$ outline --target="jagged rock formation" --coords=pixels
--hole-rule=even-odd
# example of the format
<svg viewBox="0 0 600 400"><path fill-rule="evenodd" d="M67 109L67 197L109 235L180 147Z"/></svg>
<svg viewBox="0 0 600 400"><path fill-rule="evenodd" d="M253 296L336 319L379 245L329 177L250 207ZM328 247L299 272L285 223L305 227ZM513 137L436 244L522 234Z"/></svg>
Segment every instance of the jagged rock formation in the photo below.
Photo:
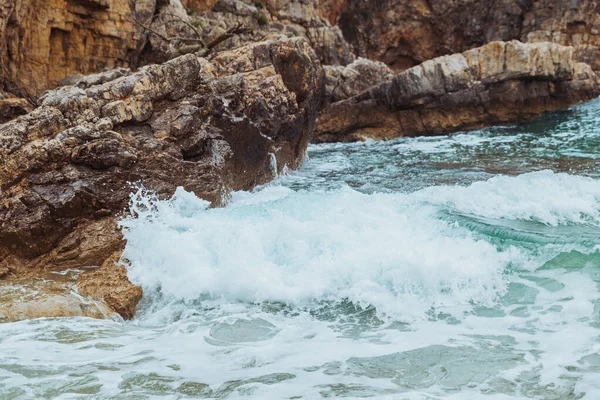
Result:
<svg viewBox="0 0 600 400"><path fill-rule="evenodd" d="M314 138L315 142L348 141L362 140L366 138L387 139L404 136L441 134L459 130L476 128L494 124L523 120L544 112L567 107L575 103L597 97L600 93L599 79L589 66L575 61L573 48L549 43L524 44L516 41L506 42L493 42L482 47L457 54L435 58L398 74L392 79L370 89L350 99L338 102L325 109L319 117Z"/></svg>
<svg viewBox="0 0 600 400"><path fill-rule="evenodd" d="M262 42L215 55L210 61L190 54L172 60L164 64L147 66L134 73L122 69L82 79L76 85L62 87L44 95L41 107L0 127L0 236L0 267L6 268L5 275L16 276L29 274L37 268L56 269L99 264L124 245L115 223L117 218L127 207L134 183L139 182L162 197L169 197L179 185L216 204L221 204L232 190L248 189L270 180L286 166L295 169L304 155L310 134L313 130L323 91L323 71L315 54L305 39L297 38L273 42Z"/></svg>
<svg viewBox="0 0 600 400"><path fill-rule="evenodd" d="M132 19L147 20L154 14L156 0L138 0L134 2L115 0L7 0L0 3L0 63L4 66L2 75L7 75L13 81L35 95L40 95L43 90L55 86L61 79L73 74L87 74L122 66L130 66L138 55L145 41L145 33Z"/></svg>
<svg viewBox="0 0 600 400"><path fill-rule="evenodd" d="M307 1L303 2L275 0L219 0L209 11L192 15L192 23L200 27L205 41L222 34L232 27L241 24L253 29L252 33L233 38L222 44L218 49L229 49L237 47L246 42L269 38L276 38L301 36L307 39L324 65L344 65L353 61L354 57L339 28L330 24L328 20L321 15L319 1ZM207 9L196 2L190 8L203 10Z"/></svg>
<svg viewBox="0 0 600 400"><path fill-rule="evenodd" d="M339 25L345 37L357 55L386 63L397 70L402 70L438 56L457 53L494 41L509 41L515 39L525 42L549 41L561 44L574 46L582 55L591 54L598 55L597 50L600 43L600 3L596 0L433 0L391 0L374 2L367 0L325 0L333 11L330 16L331 23ZM591 64L596 70L599 65L595 62Z"/></svg>
<svg viewBox="0 0 600 400"><path fill-rule="evenodd" d="M343 66L324 66L326 89L325 104L329 104L355 96L363 91L384 81L392 79L394 75L392 70L383 63L372 61L367 59L359 58L350 64Z"/></svg>
<svg viewBox="0 0 600 400"><path fill-rule="evenodd" d="M252 41L283 37L302 36L307 38L325 65L345 65L353 61L355 55L384 62L399 71L438 56L462 52L495 40L506 41L515 39L525 42L549 41L575 47L577 56L596 70L600 69L600 3L596 0L388 0L384 1L354 0L148 0L129 2L110 0L6 0L0 7L0 61L6 68L10 78L33 93L39 94L69 75L94 73L119 66L134 68L142 61L154 62L160 59L153 56L164 52L165 43L139 26L135 20L144 22L161 32L190 37L198 36L185 22L195 25L205 42L237 24L242 24L254 29L254 33L226 41L218 49L232 49ZM164 18L165 10L182 18L184 22ZM185 8L194 15L188 16L181 12Z"/></svg>

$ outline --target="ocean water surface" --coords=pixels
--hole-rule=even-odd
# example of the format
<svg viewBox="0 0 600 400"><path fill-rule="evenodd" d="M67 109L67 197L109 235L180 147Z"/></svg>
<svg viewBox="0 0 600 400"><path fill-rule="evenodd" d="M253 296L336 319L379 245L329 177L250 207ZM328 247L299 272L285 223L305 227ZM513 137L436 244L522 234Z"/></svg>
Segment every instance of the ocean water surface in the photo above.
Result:
<svg viewBox="0 0 600 400"><path fill-rule="evenodd" d="M329 398L434 399L600 399L600 100L521 124L439 137L405 138L392 141L310 146L304 167L254 191L234 193L229 206L211 210L206 202L181 189L168 201L157 201L151 194L140 190L132 204L133 216L121 222L128 242L124 255L131 263L130 278L145 289L136 320L42 319L0 324L0 399L169 399L192 398L314 399Z"/></svg>

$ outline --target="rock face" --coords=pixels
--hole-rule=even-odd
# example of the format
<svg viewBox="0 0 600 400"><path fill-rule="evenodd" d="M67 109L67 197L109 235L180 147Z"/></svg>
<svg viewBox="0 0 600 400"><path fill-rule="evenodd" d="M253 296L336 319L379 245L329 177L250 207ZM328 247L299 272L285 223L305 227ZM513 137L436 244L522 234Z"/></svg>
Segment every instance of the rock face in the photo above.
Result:
<svg viewBox="0 0 600 400"><path fill-rule="evenodd" d="M328 20L321 15L319 3L315 1L263 0L218 0L212 7L208 7L210 2L205 2L206 6L200 6L197 1L190 7L195 10L203 10L204 12L191 15L192 24L202 27L201 32L203 39L207 42L235 26L242 25L252 28L252 32L228 40L220 45L218 50L235 48L246 42L260 40L265 38L276 39L301 36L307 39L324 65L346 65L355 59L339 28L330 24Z"/></svg>
<svg viewBox="0 0 600 400"><path fill-rule="evenodd" d="M6 0L0 3L0 63L4 65L2 75L6 75L33 94L38 96L44 90L55 85L66 76L78 73L83 74L95 73L104 69L130 65L140 52L145 40L143 29L134 22L133 18L144 21L154 14L156 0L138 0L134 2L115 0Z"/></svg>
<svg viewBox="0 0 600 400"><path fill-rule="evenodd" d="M438 56L462 52L485 44L492 41L509 41L515 39L525 42L551 41L559 44L586 47L588 52L595 51L600 44L600 3L596 0L391 0L373 2L369 0L320 0L329 12L329 19L333 25L339 25L345 38L357 55L384 62L399 71Z"/></svg>
<svg viewBox="0 0 600 400"><path fill-rule="evenodd" d="M575 61L573 48L549 43L524 44L516 41L506 42L495 42L463 53L432 59L398 74L391 80L374 87L350 99L338 102L325 109L319 117L314 142L355 141L367 138L386 139L404 136L441 134L459 130L476 128L494 124L523 120L544 112L567 107L575 103L597 97L600 93L599 79L589 66Z"/></svg>
<svg viewBox="0 0 600 400"><path fill-rule="evenodd" d="M41 107L0 127L0 236L0 266L9 269L12 276L29 274L39 268L56 269L99 264L124 246L115 221L127 206L136 182L164 197L169 197L179 185L214 204L223 204L231 190L248 189L270 180L285 167L296 168L304 155L313 128L323 92L323 72L315 53L304 39L297 38L275 42L262 42L218 54L209 60L189 54L160 65L149 65L134 73L120 70L81 79L76 85L62 87L44 95ZM121 314L126 317L132 316L128 305Z"/></svg>

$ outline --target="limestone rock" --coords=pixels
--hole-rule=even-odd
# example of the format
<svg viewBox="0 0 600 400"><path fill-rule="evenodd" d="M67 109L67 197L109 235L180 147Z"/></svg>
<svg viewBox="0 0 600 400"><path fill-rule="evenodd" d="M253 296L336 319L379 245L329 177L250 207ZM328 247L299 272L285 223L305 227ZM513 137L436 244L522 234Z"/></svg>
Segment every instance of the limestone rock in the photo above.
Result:
<svg viewBox="0 0 600 400"><path fill-rule="evenodd" d="M79 275L77 285L79 294L103 302L125 319L131 319L135 316L136 307L142 296L142 288L133 284L128 281L126 267L119 263L121 252L115 252L112 256L107 259L98 269L87 271Z"/></svg>
<svg viewBox="0 0 600 400"><path fill-rule="evenodd" d="M347 100L337 102L325 109L319 117L314 142L353 141L369 138L388 139L404 136L443 134L459 130L477 128L494 124L525 120L543 112L564 108L576 103L600 96L600 86L598 78L589 65L575 61L573 48L552 43L524 44L516 41L506 42L492 42L482 47L461 53L432 59L398 74L393 78Z"/></svg>
<svg viewBox="0 0 600 400"><path fill-rule="evenodd" d="M0 99L0 124L7 122L11 120L20 115L23 115L33 110L33 108L26 99L20 98L6 98L4 99Z"/></svg>
<svg viewBox="0 0 600 400"><path fill-rule="evenodd" d="M399 0L380 1L360 0L315 0L325 12L331 24L340 26L346 40L358 56L381 61L400 71L438 56L462 52L495 41L552 42L577 48L597 49L600 45L600 3L596 0ZM579 59L588 63L598 70L598 64Z"/></svg>
<svg viewBox="0 0 600 400"><path fill-rule="evenodd" d="M124 245L115 222L126 210L136 184L141 184L162 198L170 197L179 185L218 206L226 201L230 191L246 189L268 182L285 168L296 168L303 158L310 135L313 130L323 91L323 71L318 59L305 39L296 38L258 43L215 55L211 61L189 54L163 64L146 66L133 73L122 69L117 73L101 74L79 80L76 86L65 86L49 92L42 99L42 106L27 114L0 126L0 228L0 265L10 265L16 277L41 268L55 270L99 264Z"/></svg>
<svg viewBox="0 0 600 400"><path fill-rule="evenodd" d="M53 87L62 79L72 74L87 74L122 66L129 66L138 57L145 40L145 32L134 22L134 18L143 21L148 20L154 13L157 0L139 0L134 2L115 0L8 0L0 3L0 51L0 62L9 78L28 90L33 96L41 94L43 90Z"/></svg>
<svg viewBox="0 0 600 400"><path fill-rule="evenodd" d="M345 66L325 66L326 97L324 101L328 104L349 98L354 96L369 88L387 80L392 79L394 75L392 70L383 63L360 58Z"/></svg>

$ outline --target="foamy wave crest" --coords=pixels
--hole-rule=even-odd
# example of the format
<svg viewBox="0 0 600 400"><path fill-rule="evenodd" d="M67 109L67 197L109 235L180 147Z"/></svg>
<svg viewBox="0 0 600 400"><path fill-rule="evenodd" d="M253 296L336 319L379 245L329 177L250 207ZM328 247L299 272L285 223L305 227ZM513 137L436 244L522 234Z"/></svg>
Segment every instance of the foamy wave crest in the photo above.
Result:
<svg viewBox="0 0 600 400"><path fill-rule="evenodd" d="M497 176L483 182L478 182L466 187L430 187L417 192L412 195L415 200L419 199L438 205L452 208L460 212L490 218L535 221L552 226L570 223L600 225L600 181L590 178L549 171L540 171L512 177L506 176Z"/></svg>
<svg viewBox="0 0 600 400"><path fill-rule="evenodd" d="M347 188L329 192L296 192L290 189L274 186L255 193L235 193L228 208L210 209L208 203L181 189L169 201L161 201L144 194L137 196L131 211L138 217L122 221L127 244L124 255L131 263L129 277L149 294L158 289L170 299L190 300L206 297L231 302L239 301L253 303L276 301L299 306L309 306L315 302L347 299L362 305L373 304L381 313L406 319L423 317L432 308L451 308L456 311L475 303L492 303L505 289L504 270L509 263L520 263L524 257L514 248L499 250L488 242L473 238L467 230L436 218L438 208L412 199L413 195L393 194L366 195Z"/></svg>

